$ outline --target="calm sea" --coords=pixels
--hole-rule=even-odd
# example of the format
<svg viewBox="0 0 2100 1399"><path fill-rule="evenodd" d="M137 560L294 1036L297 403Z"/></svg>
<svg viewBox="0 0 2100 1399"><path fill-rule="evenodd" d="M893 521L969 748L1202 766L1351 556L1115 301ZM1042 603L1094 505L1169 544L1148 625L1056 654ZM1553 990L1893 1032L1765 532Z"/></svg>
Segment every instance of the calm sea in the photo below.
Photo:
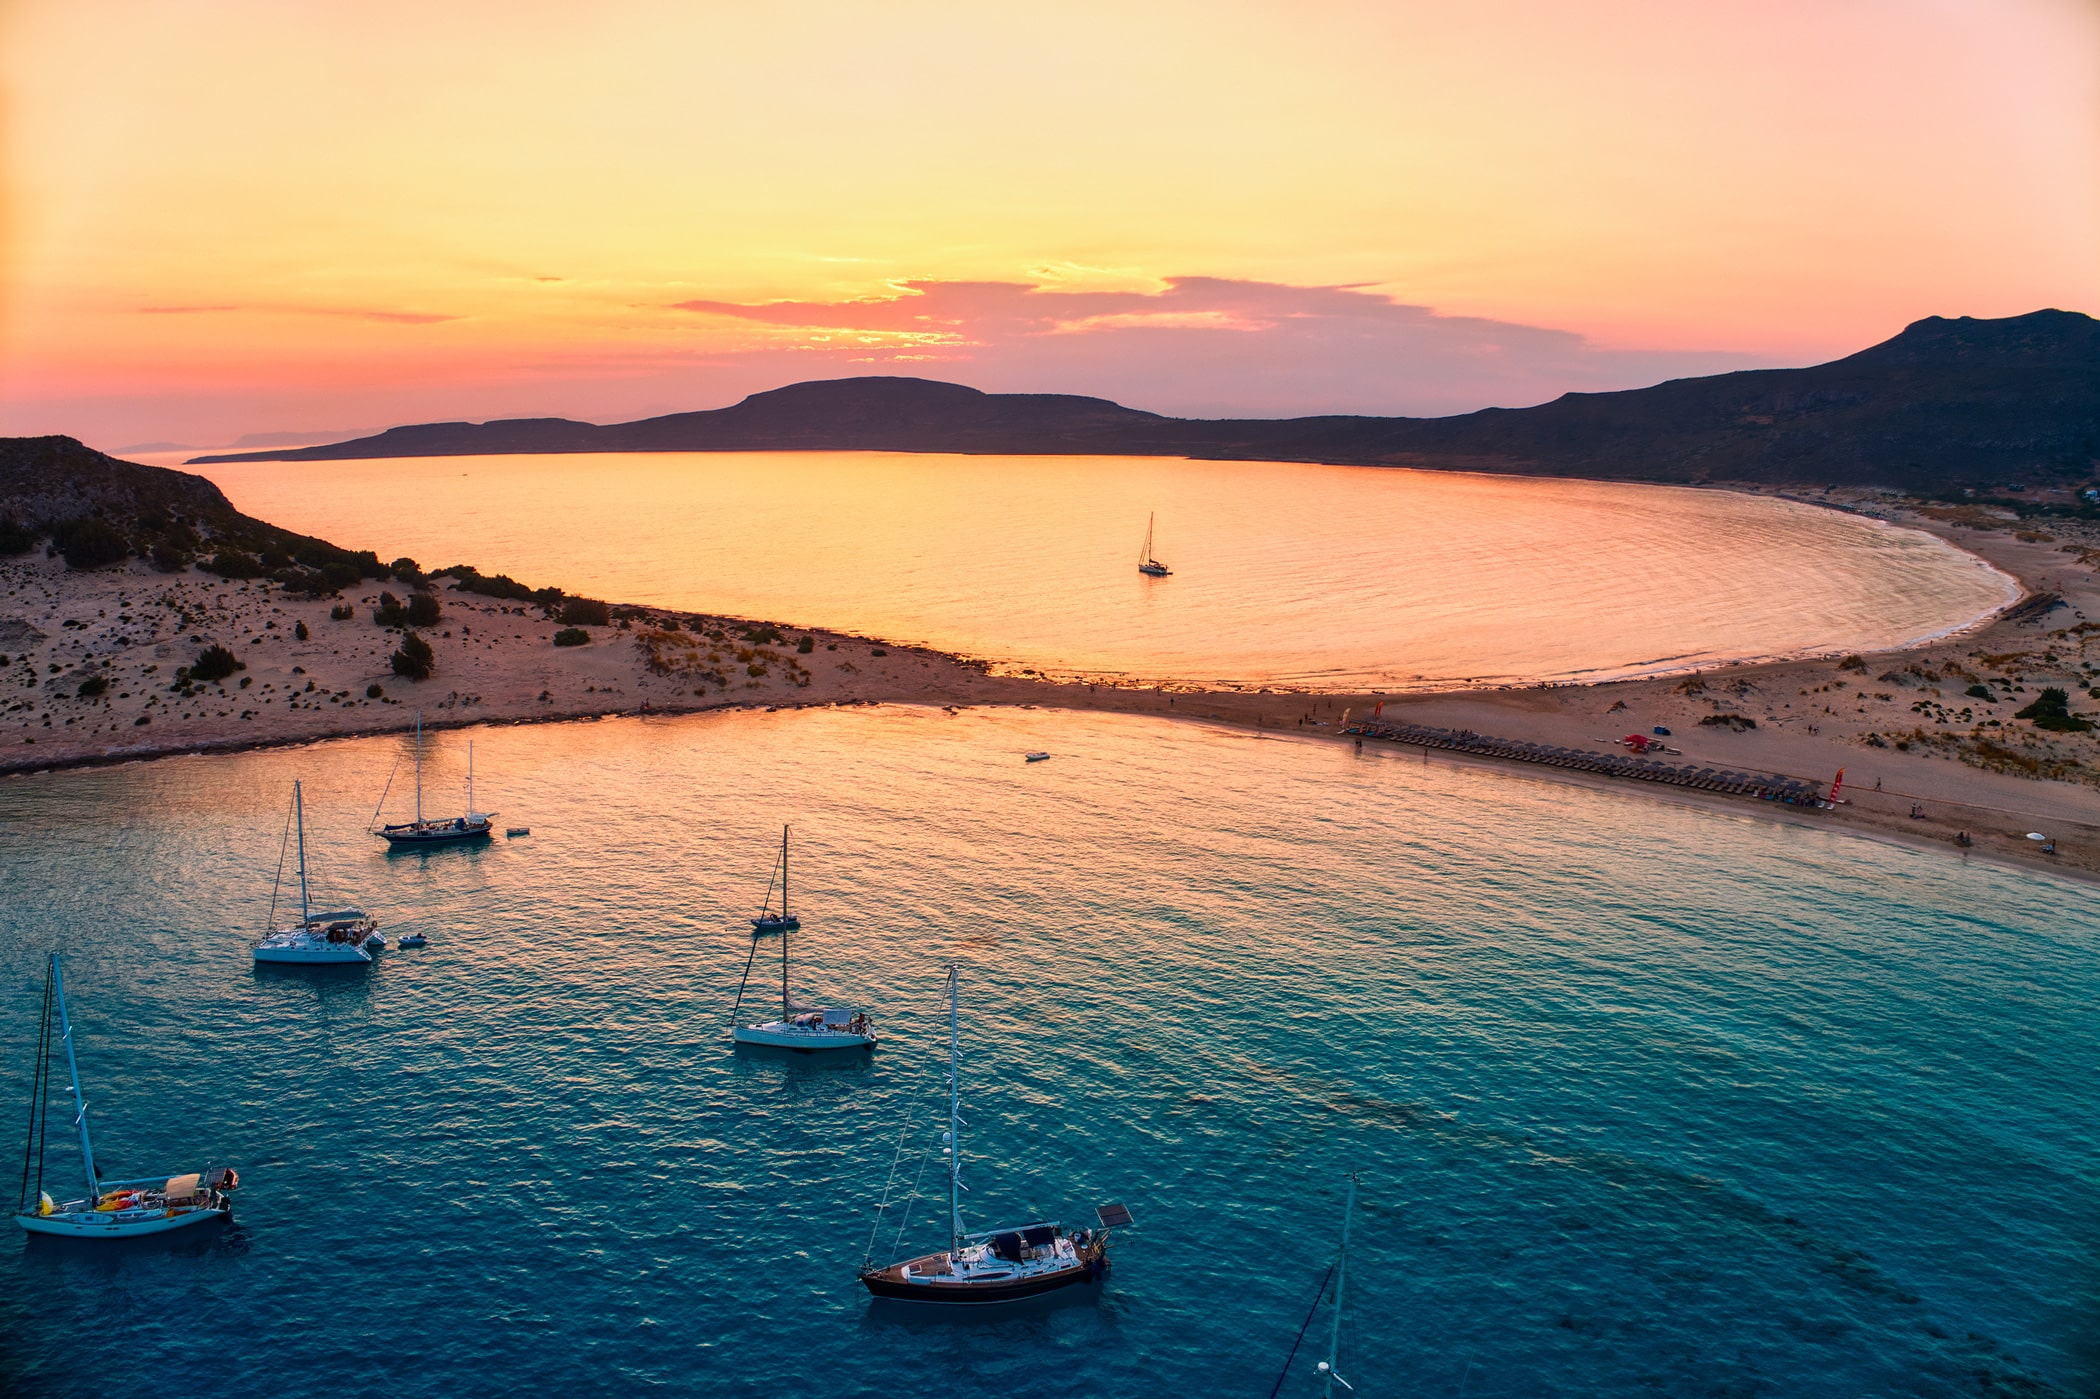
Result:
<svg viewBox="0 0 2100 1399"><path fill-rule="evenodd" d="M1155 458L940 456L862 453L580 455L224 465L203 468L243 510L288 527L436 567L460 561L572 592L855 631L1050 671L1190 682L1395 690L1467 680L1595 679L1688 668L1718 660L1895 646L1960 626L2018 596L2012 580L1931 536L1792 502L1678 488L1276 463L1197 462ZM1157 553L1175 576L1148 580L1134 567L1154 513Z"/></svg>
<svg viewBox="0 0 2100 1399"><path fill-rule="evenodd" d="M9 780L0 786L0 1084L21 1123L43 953L65 949L98 1149L112 1174L236 1162L246 1181L236 1224L196 1249L0 1246L0 1392L105 1399L942 1393L1267 1395L1337 1242L1344 1172L1362 1179L1340 1371L1365 1395L2090 1395L2100 1388L2100 927L2088 889L1862 840L1399 755L1124 716L881 708L499 729L477 733L478 795L533 835L486 848L389 857L360 829L404 744L389 738ZM903 1194L935 1140L943 963L962 968L967 1215L981 1226L1127 1201L1137 1215L1106 1285L1000 1317L932 1320L870 1304L853 1281L900 1140ZM797 993L870 1006L887 1038L867 1061L737 1054L725 1030L782 821L796 827ZM247 943L266 912L292 778L306 783L320 887L432 942L351 975L258 973ZM882 1231L876 1256L939 1242L930 1200ZM434 740L432 803L457 798L466 733ZM1309 1347L1281 1392L1317 1393Z"/></svg>

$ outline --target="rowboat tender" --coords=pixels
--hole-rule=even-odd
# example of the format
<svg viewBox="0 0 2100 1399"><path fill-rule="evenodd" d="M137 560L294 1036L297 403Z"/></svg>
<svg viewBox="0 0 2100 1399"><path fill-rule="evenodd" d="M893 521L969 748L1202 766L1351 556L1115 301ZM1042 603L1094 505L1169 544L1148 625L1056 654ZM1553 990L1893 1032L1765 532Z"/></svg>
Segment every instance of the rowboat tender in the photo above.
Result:
<svg viewBox="0 0 2100 1399"><path fill-rule="evenodd" d="M15 1216L24 1232L81 1239L127 1239L225 1221L231 1217L231 1193L238 1185L238 1173L229 1167L114 1181L102 1179L96 1170L86 1108L73 1048L59 956L49 956L23 1176L23 1201ZM59 1202L44 1188L43 1171L48 1126L54 1007L56 1014L56 1044L62 1046L68 1068L86 1190L79 1199ZM26 1202L32 1175L35 1183L35 1204Z"/></svg>

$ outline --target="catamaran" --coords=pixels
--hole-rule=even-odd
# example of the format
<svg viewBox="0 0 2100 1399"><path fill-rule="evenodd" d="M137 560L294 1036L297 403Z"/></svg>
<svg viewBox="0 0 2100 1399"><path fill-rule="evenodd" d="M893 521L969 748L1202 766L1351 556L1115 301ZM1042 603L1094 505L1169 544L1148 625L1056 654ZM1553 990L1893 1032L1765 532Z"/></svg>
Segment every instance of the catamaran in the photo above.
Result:
<svg viewBox="0 0 2100 1399"><path fill-rule="evenodd" d="M61 958L49 955L17 1221L29 1233L87 1239L120 1239L163 1233L231 1218L231 1193L238 1185L238 1173L229 1167L125 1180L103 1180L97 1171L65 999ZM86 1190L80 1199L58 1202L46 1191L44 1179L52 1055L56 1046L63 1046L69 1077ZM33 1181L36 1204L28 1204ZM55 1006L57 1036L52 1035Z"/></svg>
<svg viewBox="0 0 2100 1399"><path fill-rule="evenodd" d="M949 1083L949 1120L941 1148L949 1169L949 1247L944 1251L912 1258L882 1267L864 1266L859 1277L876 1297L954 1305L982 1305L1011 1301L1102 1278L1106 1274L1111 1230L1132 1223L1130 1211L1122 1204L1102 1205L1095 1211L1101 1227L1069 1231L1055 1222L1038 1222L985 1232L965 1232L961 1211L959 1069L959 1000L957 968L949 967L946 990L950 1004Z"/></svg>
<svg viewBox="0 0 2100 1399"><path fill-rule="evenodd" d="M303 796L301 783L294 781L293 815L297 828L297 867L300 895L299 922L280 926L274 916L283 873L281 857L269 915L270 929L253 949L254 961L266 963L329 964L370 963L369 949L383 949L385 941L372 917L355 907L316 913L311 906L303 822Z"/></svg>
<svg viewBox="0 0 2100 1399"><path fill-rule="evenodd" d="M800 929L799 920L788 909L788 846L789 828L784 824L780 853L761 913L751 920L754 933L773 933ZM781 907L777 915L771 908L771 895L776 883L781 895Z"/></svg>
<svg viewBox="0 0 2100 1399"><path fill-rule="evenodd" d="M741 1020L741 1007L759 944L759 933L753 932L751 951L732 1014L733 1040L737 1043L810 1051L872 1048L879 1042L873 1026L865 1012L849 1008L799 1006L792 999L789 976L789 929L780 931L781 967L781 1009L780 1018L746 1024Z"/></svg>
<svg viewBox="0 0 2100 1399"><path fill-rule="evenodd" d="M378 833L392 844L415 846L458 842L491 837L493 812L485 813L474 810L473 743L469 740L466 812L458 817L426 820L423 812L422 773L422 712L418 710L415 745L415 818L413 822L383 825Z"/></svg>
<svg viewBox="0 0 2100 1399"><path fill-rule="evenodd" d="M1138 567L1139 573L1154 577L1162 577L1171 576L1171 570L1153 556L1153 541L1155 516L1148 514L1148 528Z"/></svg>

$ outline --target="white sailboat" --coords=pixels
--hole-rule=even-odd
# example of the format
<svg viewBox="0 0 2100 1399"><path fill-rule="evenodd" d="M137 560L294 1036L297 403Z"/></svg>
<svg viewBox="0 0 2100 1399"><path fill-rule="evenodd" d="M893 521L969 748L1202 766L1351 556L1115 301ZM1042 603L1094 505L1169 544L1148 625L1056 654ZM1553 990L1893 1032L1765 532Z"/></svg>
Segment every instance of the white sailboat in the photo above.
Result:
<svg viewBox="0 0 2100 1399"><path fill-rule="evenodd" d="M758 930L752 934L752 947L732 1014L733 1040L737 1043L808 1051L873 1048L879 1040L867 1014L851 1008L801 1006L792 1001L789 977L789 927L780 928L781 968L781 1013L778 1019L745 1024L740 1020L741 1004L758 948Z"/></svg>
<svg viewBox="0 0 2100 1399"><path fill-rule="evenodd" d="M859 1278L873 1295L899 1300L957 1305L985 1305L1022 1299L1106 1276L1111 1229L1131 1224L1130 1210L1120 1204L1098 1206L1099 1228L1070 1231L1055 1222L1040 1222L975 1233L965 1231L961 1209L959 1075L959 997L957 968L950 966L946 987L950 1004L949 1083L949 1123L941 1144L949 1169L949 1246L945 1251L908 1259L882 1267L863 1267Z"/></svg>
<svg viewBox="0 0 2100 1399"><path fill-rule="evenodd" d="M15 1219L27 1233L86 1239L122 1239L163 1233L228 1219L231 1215L230 1192L238 1186L238 1173L231 1168L208 1168L204 1171L121 1180L102 1180L95 1167L87 1110L81 1086L66 1004L61 959L55 953L49 957L28 1137L24 1152L22 1200ZM56 1044L64 1046L86 1190L80 1199L58 1202L44 1188L45 1135L48 1127L50 1066L54 1044L52 1015L55 1005L57 1020ZM33 1178L36 1203L27 1203Z"/></svg>
<svg viewBox="0 0 2100 1399"><path fill-rule="evenodd" d="M1137 570L1142 574L1153 577L1162 577L1171 576L1171 570L1153 556L1155 515L1148 514L1148 527Z"/></svg>
<svg viewBox="0 0 2100 1399"><path fill-rule="evenodd" d="M468 743L467 810L459 817L426 820L423 810L422 773L422 714L419 709L417 716L415 747L415 818L412 822L384 825L379 833L392 844L399 846L418 846L459 842L491 837L493 812L485 813L475 810L473 792L473 742Z"/></svg>
<svg viewBox="0 0 2100 1399"><path fill-rule="evenodd" d="M355 907L317 913L311 908L303 823L303 786L295 780L293 814L297 829L297 866L300 894L300 916L297 923L278 925L275 916L277 893L281 887L282 859L279 868L279 886L274 887L269 929L253 950L254 961L265 963L326 964L370 963L369 950L384 948L384 939L372 917Z"/></svg>

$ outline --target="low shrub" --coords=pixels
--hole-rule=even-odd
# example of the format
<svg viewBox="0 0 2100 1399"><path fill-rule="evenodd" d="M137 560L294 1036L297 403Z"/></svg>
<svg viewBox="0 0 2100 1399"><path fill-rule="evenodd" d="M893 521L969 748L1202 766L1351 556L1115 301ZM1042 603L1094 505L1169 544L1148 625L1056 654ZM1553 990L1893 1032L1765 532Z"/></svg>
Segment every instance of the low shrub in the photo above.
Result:
<svg viewBox="0 0 2100 1399"><path fill-rule="evenodd" d="M871 649L870 653L871 657L880 658L887 657L889 653L886 648L877 647Z"/></svg>
<svg viewBox="0 0 2100 1399"><path fill-rule="evenodd" d="M375 682L368 685L365 694L367 699L380 699L384 697L383 687L379 683Z"/></svg>
<svg viewBox="0 0 2100 1399"><path fill-rule="evenodd" d="M62 523L53 532L53 541L71 568L85 570L121 563L130 555L129 545L125 537L106 521L92 516Z"/></svg>
<svg viewBox="0 0 2100 1399"><path fill-rule="evenodd" d="M77 690L78 697L91 698L104 694L109 688L109 682L106 676L95 675L81 681Z"/></svg>
<svg viewBox="0 0 2100 1399"><path fill-rule="evenodd" d="M339 621L352 619L354 615L354 608L348 604L342 604L331 607L330 614L331 619Z"/></svg>
<svg viewBox="0 0 2100 1399"><path fill-rule="evenodd" d="M201 683L212 683L224 680L235 672L247 667L225 646L213 645L202 652L188 669L188 680Z"/></svg>
<svg viewBox="0 0 2100 1399"><path fill-rule="evenodd" d="M565 599L560 608L559 621L568 626L608 626L611 622L609 605L602 601L578 597Z"/></svg>
<svg viewBox="0 0 2100 1399"><path fill-rule="evenodd" d="M413 586L423 581L423 575L415 559L404 556L393 561L389 566L389 571L394 579Z"/></svg>
<svg viewBox="0 0 2100 1399"><path fill-rule="evenodd" d="M373 610L372 616L374 623L384 627L400 627L406 624L407 614L401 600L389 591L382 591L377 605Z"/></svg>
<svg viewBox="0 0 2100 1399"><path fill-rule="evenodd" d="M1867 666L1863 657L1857 654L1850 654L1841 659L1838 664L1838 669L1842 671L1865 671Z"/></svg>
<svg viewBox="0 0 2100 1399"><path fill-rule="evenodd" d="M435 665L434 651L425 639L413 632L405 633L400 649L394 652L391 658L392 672L418 682L425 679L433 672Z"/></svg>
<svg viewBox="0 0 2100 1399"><path fill-rule="evenodd" d="M1739 732L1756 729L1757 725L1754 719L1745 715L1729 713L1716 713L1701 717L1698 721L1699 726L1712 727L1727 727Z"/></svg>
<svg viewBox="0 0 2100 1399"><path fill-rule="evenodd" d="M0 555L18 555L31 551L40 537L37 532L6 517L0 515Z"/></svg>
<svg viewBox="0 0 2100 1399"><path fill-rule="evenodd" d="M1965 696L1981 699L1990 703L1997 703L1997 698L1987 686L1979 683L1969 686L1964 692Z"/></svg>
<svg viewBox="0 0 2100 1399"><path fill-rule="evenodd" d="M796 649L799 654L812 654L815 644L813 636L806 635L799 639Z"/></svg>
<svg viewBox="0 0 2100 1399"><path fill-rule="evenodd" d="M190 556L181 549L165 542L154 544L149 554L150 560L157 570L166 573L179 573L187 570L190 563Z"/></svg>
<svg viewBox="0 0 2100 1399"><path fill-rule="evenodd" d="M406 609L407 620L410 625L427 628L437 625L441 614L440 600L433 593L417 592L409 598Z"/></svg>
<svg viewBox="0 0 2100 1399"><path fill-rule="evenodd" d="M206 571L228 579L250 579L260 576L263 570L260 561L255 557L237 549L219 549L203 566Z"/></svg>
<svg viewBox="0 0 2100 1399"><path fill-rule="evenodd" d="M571 647L585 645L590 641L590 634L581 627L564 627L555 633L552 640L555 647Z"/></svg>
<svg viewBox="0 0 2100 1399"><path fill-rule="evenodd" d="M2093 729L2093 723L2068 711L2068 694L2063 688L2045 687L2034 701L2016 713L2014 718L2031 720L2038 729L2062 732L2081 732Z"/></svg>
<svg viewBox="0 0 2100 1399"><path fill-rule="evenodd" d="M296 640L305 641L310 639L310 630L303 620L295 623L294 633Z"/></svg>

